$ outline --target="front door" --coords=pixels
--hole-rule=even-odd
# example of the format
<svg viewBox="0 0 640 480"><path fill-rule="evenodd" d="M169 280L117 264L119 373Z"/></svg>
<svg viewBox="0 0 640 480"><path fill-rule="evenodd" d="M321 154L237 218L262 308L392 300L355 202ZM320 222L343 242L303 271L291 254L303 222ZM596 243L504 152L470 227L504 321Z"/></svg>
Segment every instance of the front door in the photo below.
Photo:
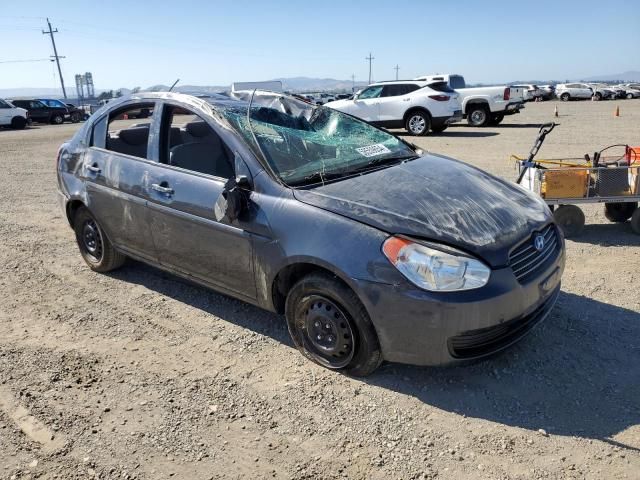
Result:
<svg viewBox="0 0 640 480"><path fill-rule="evenodd" d="M102 227L113 244L122 251L147 260L158 261L150 232L144 190L150 164L148 152L149 125L137 127L133 125L133 121L125 119L128 112L141 106L135 103L130 106L117 110L96 123L93 128L90 147L85 155L82 167L82 175L87 183L88 207Z"/></svg>
<svg viewBox="0 0 640 480"><path fill-rule="evenodd" d="M347 113L351 114L366 121L373 122L379 121L379 106L380 98L383 88L382 86L373 86L365 89L354 99Z"/></svg>
<svg viewBox="0 0 640 480"><path fill-rule="evenodd" d="M176 104L165 103L162 112L162 121L159 138L159 161L150 171L147 192L151 230L161 265L239 295L254 299L256 294L253 266L252 235L239 226L215 220L214 205L222 191L226 181L234 175L233 156L216 131L201 117L194 112Z"/></svg>

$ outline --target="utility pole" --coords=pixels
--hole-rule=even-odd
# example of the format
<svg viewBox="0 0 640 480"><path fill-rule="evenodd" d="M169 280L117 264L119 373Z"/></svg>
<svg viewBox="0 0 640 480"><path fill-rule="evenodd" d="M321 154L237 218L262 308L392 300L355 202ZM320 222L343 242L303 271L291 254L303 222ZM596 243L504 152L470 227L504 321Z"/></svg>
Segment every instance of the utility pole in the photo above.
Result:
<svg viewBox="0 0 640 480"><path fill-rule="evenodd" d="M355 74L353 74L351 75L352 83L352 93L356 92L355 91Z"/></svg>
<svg viewBox="0 0 640 480"><path fill-rule="evenodd" d="M58 71L64 98L67 99L66 91L62 74L59 59L64 57L58 55L54 37L54 33L58 33L57 29L53 30L50 22L47 17L47 22L49 30L41 32L45 35L50 35L51 40L54 52L53 58L54 58L57 64Z"/></svg>
<svg viewBox="0 0 640 480"><path fill-rule="evenodd" d="M398 73L400 68L399 65L396 65L394 68L394 69L396 72L396 80L400 79L399 78Z"/></svg>
<svg viewBox="0 0 640 480"><path fill-rule="evenodd" d="M369 57L364 58L369 61L369 79L368 83L371 84L372 80L372 60L376 59L372 55L370 51Z"/></svg>

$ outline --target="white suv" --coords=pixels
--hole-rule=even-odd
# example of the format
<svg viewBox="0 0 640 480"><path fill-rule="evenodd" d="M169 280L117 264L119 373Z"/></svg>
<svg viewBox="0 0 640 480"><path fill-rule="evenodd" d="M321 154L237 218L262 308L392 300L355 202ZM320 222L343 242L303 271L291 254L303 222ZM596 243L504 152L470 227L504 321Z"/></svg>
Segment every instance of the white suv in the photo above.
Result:
<svg viewBox="0 0 640 480"><path fill-rule="evenodd" d="M0 126L9 126L15 129L24 129L28 122L28 111L25 109L16 107L12 104L0 98Z"/></svg>
<svg viewBox="0 0 640 480"><path fill-rule="evenodd" d="M459 94L449 87L446 82L404 81L379 82L370 85L358 93L351 99L339 100L327 103L326 106L360 118L374 125L389 128L404 128L413 135L426 135L429 131L436 132L442 132L452 123L462 119L462 110L459 98Z"/></svg>
<svg viewBox="0 0 640 480"><path fill-rule="evenodd" d="M593 89L589 85L582 83L570 83L566 84L560 84L556 85L556 97L563 101L568 101L574 99L590 99L593 95Z"/></svg>

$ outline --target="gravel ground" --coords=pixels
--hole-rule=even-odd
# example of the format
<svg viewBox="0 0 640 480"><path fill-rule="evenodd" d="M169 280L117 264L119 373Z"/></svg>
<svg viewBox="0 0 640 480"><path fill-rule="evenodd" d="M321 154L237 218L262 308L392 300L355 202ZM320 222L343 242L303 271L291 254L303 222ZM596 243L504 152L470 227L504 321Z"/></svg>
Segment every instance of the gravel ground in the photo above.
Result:
<svg viewBox="0 0 640 480"><path fill-rule="evenodd" d="M93 273L81 262L72 233L56 204L54 162L57 146L74 132L78 125L38 126L22 131L0 131L0 168L4 191L0 202L0 478L138 478L419 479L640 478L640 241L627 224L608 224L599 206L586 208L588 226L580 238L567 242L568 260L560 301L548 320L514 348L497 357L470 366L439 369L386 364L369 379L348 378L306 362L293 347L281 317L192 285L145 265L133 262L109 276ZM475 129L455 125L440 136L412 139L425 148L456 157L510 179L516 175L507 155L528 152L539 124L553 119L554 102L528 105L522 114L506 118L503 126ZM578 156L612 143L640 144L640 101L558 103L561 125L550 135L540 157ZM613 118L615 106L620 105L621 117Z"/></svg>

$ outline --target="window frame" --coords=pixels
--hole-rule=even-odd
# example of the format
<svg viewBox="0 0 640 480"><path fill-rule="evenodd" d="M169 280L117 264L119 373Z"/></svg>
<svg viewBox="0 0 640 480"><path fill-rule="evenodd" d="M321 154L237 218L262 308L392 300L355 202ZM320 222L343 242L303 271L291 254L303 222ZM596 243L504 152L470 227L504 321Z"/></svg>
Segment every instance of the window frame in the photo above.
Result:
<svg viewBox="0 0 640 480"><path fill-rule="evenodd" d="M186 105L178 101L164 100L159 103L157 122L157 128L154 132L155 134L157 150L156 165L164 168L202 177L224 184L230 179L181 167L161 162L162 155L160 151L162 145L163 137L169 138L170 132L165 125L166 124L165 109L181 108L190 112L190 114L198 117L208 125L219 138L223 145L231 155L230 161L233 171L233 176L237 176L236 167L236 157L240 155L239 152L231 147L220 130L220 127L210 120L201 112L197 112L195 106L191 105ZM168 128L171 128L172 122L168 124ZM154 111L154 117L157 112Z"/></svg>

